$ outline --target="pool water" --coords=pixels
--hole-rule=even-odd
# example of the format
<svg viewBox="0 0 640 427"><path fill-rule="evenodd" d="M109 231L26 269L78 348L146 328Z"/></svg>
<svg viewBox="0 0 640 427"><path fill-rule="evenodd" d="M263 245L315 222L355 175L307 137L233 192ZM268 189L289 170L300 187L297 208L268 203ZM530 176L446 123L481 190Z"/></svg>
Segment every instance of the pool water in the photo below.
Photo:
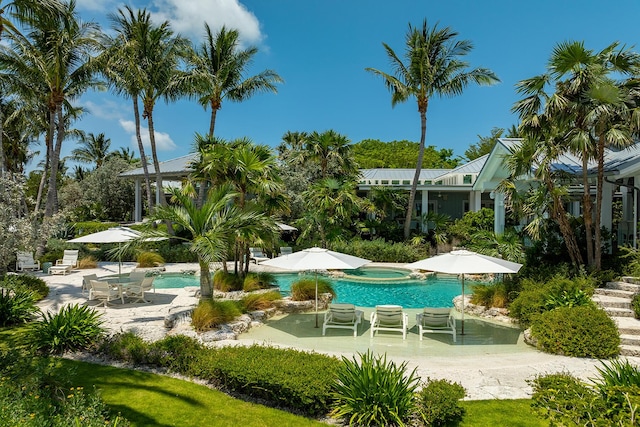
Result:
<svg viewBox="0 0 640 427"><path fill-rule="evenodd" d="M456 276L442 275L433 275L424 280L410 279L402 279L407 273L400 271L393 272L402 275L401 280L385 281L378 283L370 281L361 282L347 278L331 279L336 295L334 302L343 303L350 303L363 307L373 307L384 304L396 304L408 308L437 307L453 307L452 299L461 293L461 284ZM187 286L199 286L199 281L197 276L167 274L157 277L154 282L156 289L169 288L181 288ZM291 284L303 276L296 273L279 273L274 275L281 290L284 295L289 294ZM465 292L470 294L474 282L465 282ZM380 272L373 272L370 274L380 274ZM307 276L314 278L313 274ZM354 271L349 271L349 276Z"/></svg>

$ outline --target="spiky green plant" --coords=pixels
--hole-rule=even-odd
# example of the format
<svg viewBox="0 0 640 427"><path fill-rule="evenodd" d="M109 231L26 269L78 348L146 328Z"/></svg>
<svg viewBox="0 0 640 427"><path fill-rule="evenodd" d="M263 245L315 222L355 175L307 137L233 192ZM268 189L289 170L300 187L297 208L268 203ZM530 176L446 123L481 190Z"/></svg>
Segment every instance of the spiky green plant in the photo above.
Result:
<svg viewBox="0 0 640 427"><path fill-rule="evenodd" d="M192 313L192 326L198 331L203 331L211 329L221 324L226 323L241 315L241 311L237 302L233 301L206 300L201 300Z"/></svg>
<svg viewBox="0 0 640 427"><path fill-rule="evenodd" d="M316 279L317 281L317 289L318 295L325 293L331 293L335 298L336 294L330 281L323 278L313 278L307 277L296 281L292 284L290 289L292 300L297 301L305 301L314 299L316 294Z"/></svg>
<svg viewBox="0 0 640 427"><path fill-rule="evenodd" d="M25 323L31 319L39 310L35 303L35 297L34 293L23 289L12 290L0 288L0 325L1 327Z"/></svg>
<svg viewBox="0 0 640 427"><path fill-rule="evenodd" d="M92 308L76 304L64 306L58 313L47 312L43 315L43 319L34 324L31 333L31 337L34 347L41 352L55 354L61 354L67 351L72 351L88 349L97 343L104 334L102 315Z"/></svg>
<svg viewBox="0 0 640 427"><path fill-rule="evenodd" d="M244 312L248 312L258 310L263 310L274 306L274 301L281 299L282 297L279 291L275 290L277 291L272 291L260 293L253 293L246 296L241 299L240 303L242 307Z"/></svg>

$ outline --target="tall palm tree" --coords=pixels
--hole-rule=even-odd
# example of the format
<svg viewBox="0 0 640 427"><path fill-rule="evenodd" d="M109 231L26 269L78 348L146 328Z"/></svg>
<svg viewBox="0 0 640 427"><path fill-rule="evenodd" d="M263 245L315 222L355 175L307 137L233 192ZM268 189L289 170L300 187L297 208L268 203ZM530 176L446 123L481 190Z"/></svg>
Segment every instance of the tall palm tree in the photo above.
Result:
<svg viewBox="0 0 640 427"><path fill-rule="evenodd" d="M214 36L209 26L205 22L205 42L200 45L196 53L191 60L193 68L187 77L187 83L200 104L205 108L210 107L211 111L209 130L209 137L214 135L217 114L222 106L223 100L238 102L245 101L255 94L266 92L278 93L276 84L283 82L282 78L273 70L265 70L255 75L246 77L247 70L258 51L257 47L239 48L239 32L233 29L229 30L224 25Z"/></svg>
<svg viewBox="0 0 640 427"><path fill-rule="evenodd" d="M29 20L30 32L25 36L14 34L9 35L13 48L5 51L3 61L8 69L24 80L25 84L31 85L35 93L43 89L49 116L49 128L47 132L47 147L49 155L50 169L45 217L51 217L57 210L57 176L62 145L66 135L66 122L64 111L70 107L70 101L82 95L86 90L101 86L94 77L95 71L93 67L92 54L100 47L95 36L100 27L93 23L80 22L75 9L75 1L63 4L64 10L52 16L48 14Z"/></svg>
<svg viewBox="0 0 640 427"><path fill-rule="evenodd" d="M72 158L76 161L83 163L94 163L97 169L101 166L111 153L109 150L110 148L111 142L110 138L107 138L104 133L100 133L97 135L90 133L87 135L82 136L79 143L81 147L72 150Z"/></svg>
<svg viewBox="0 0 640 427"><path fill-rule="evenodd" d="M117 13L109 16L115 35L106 39L104 43L106 47L100 58L103 73L115 92L131 99L133 106L136 139L145 180L148 209L153 208L153 202L148 164L141 133L141 116L138 102L141 95L144 75L140 64L145 58L143 47L147 44L148 35L154 27L151 18L150 13L143 9L136 12L129 6L125 6L124 9L119 9Z"/></svg>
<svg viewBox="0 0 640 427"><path fill-rule="evenodd" d="M329 165L334 162L337 167L334 176L344 179L348 176L354 176L357 172L357 167L350 152L351 148L349 139L333 130L329 130L321 133L315 131L308 135L304 148L305 159L316 162L320 166L321 176L322 179L327 178L329 173Z"/></svg>
<svg viewBox="0 0 640 427"><path fill-rule="evenodd" d="M392 94L392 106L406 101L410 98L416 98L421 122L421 131L420 146L415 175L412 182L404 228L404 238L409 238L414 203L424 155L426 132L426 118L429 102L434 95L452 97L461 94L469 84L489 85L500 81L491 70L483 68L468 70L469 64L461 59L472 50L472 43L466 40L456 40L459 34L448 27L440 28L436 25L430 28L425 19L421 28L414 27L410 24L406 36L404 62L388 44L382 43L393 67L393 75L373 68L366 68L366 70L380 76Z"/></svg>

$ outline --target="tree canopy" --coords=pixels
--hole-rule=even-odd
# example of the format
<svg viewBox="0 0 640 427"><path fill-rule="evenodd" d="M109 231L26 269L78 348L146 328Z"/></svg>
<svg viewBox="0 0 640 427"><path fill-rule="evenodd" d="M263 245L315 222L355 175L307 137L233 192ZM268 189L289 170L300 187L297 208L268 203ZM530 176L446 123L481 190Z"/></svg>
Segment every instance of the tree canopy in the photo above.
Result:
<svg viewBox="0 0 640 427"><path fill-rule="evenodd" d="M353 145L351 151L358 166L363 169L380 168L415 168L416 166L419 153L419 143L405 140L385 142L374 139L367 139ZM453 149L437 149L435 146L431 145L425 148L423 163L423 168L454 168L460 164L460 159L453 157Z"/></svg>

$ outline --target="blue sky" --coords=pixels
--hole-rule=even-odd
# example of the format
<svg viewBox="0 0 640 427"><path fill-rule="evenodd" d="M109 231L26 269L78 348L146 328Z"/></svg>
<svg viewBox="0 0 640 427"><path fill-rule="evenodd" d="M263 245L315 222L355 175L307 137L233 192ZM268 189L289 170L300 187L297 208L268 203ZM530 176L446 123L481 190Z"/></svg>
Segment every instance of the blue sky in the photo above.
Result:
<svg viewBox="0 0 640 427"><path fill-rule="evenodd" d="M640 2L631 0L603 2L593 0L524 2L511 0L474 1L358 0L129 0L134 8L148 8L156 21L169 20L176 31L200 43L205 19L214 30L223 25L238 28L245 44L257 46L260 50L249 73L273 68L285 81L276 94L260 94L242 103L225 102L217 117L216 135L226 139L249 137L255 142L276 147L286 131L321 131L332 129L346 136L354 143L367 139L419 141L420 126L415 99L392 108L389 93L379 78L365 71L366 66L391 72L382 43L388 43L400 56L404 50L404 39L409 23L419 26L425 17L429 23L452 27L464 39L471 40L475 47L467 59L473 67L487 67L497 74L502 83L488 87L470 87L458 97L431 100L427 118L427 145L453 149L455 155L462 156L467 148L478 141L478 135L487 136L493 127L508 128L517 121L510 109L518 97L513 86L520 80L542 73L553 48L560 41L583 40L587 47L598 50L617 40L630 47L637 46L640 35L637 20L640 15ZM186 100L170 104L159 103L154 111L160 161L190 153L194 134L207 132L210 113L193 101ZM131 101L104 92L87 94L77 101L89 111L75 126L87 132L104 133L112 140L112 149L124 146L137 150L133 137ZM123 4L110 0L77 0L82 19L99 22L105 30L109 29L108 15ZM69 154L75 143L67 140L62 155Z"/></svg>

